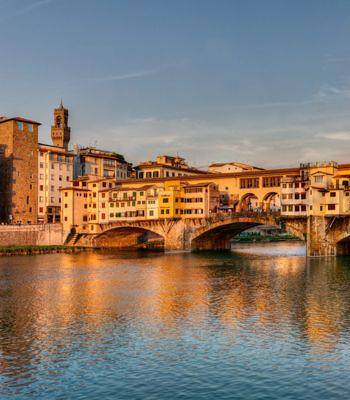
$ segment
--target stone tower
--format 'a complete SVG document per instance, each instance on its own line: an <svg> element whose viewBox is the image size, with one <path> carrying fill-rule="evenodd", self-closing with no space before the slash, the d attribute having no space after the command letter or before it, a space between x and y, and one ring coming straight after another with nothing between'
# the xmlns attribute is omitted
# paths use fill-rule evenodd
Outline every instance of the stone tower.
<svg viewBox="0 0 350 400"><path fill-rule="evenodd" d="M51 136L53 144L56 146L64 148L67 150L70 139L70 128L68 125L68 115L69 117L68 109L64 108L63 104L61 99L60 106L54 110L54 124L51 128Z"/></svg>

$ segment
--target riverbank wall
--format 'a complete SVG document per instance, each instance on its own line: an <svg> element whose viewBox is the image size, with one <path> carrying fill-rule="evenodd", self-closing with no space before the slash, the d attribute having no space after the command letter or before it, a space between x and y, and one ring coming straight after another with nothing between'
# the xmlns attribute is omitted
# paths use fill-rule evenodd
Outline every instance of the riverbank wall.
<svg viewBox="0 0 350 400"><path fill-rule="evenodd" d="M65 239L62 224L57 223L53 224L20 225L0 225L0 246L58 246L63 245Z"/></svg>

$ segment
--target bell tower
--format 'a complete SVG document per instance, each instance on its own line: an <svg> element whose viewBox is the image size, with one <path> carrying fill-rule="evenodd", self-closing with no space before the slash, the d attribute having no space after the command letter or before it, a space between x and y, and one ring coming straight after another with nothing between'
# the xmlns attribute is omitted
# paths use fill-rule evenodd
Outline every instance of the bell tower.
<svg viewBox="0 0 350 400"><path fill-rule="evenodd" d="M61 99L60 106L54 110L54 124L51 128L51 136L53 144L56 146L64 148L68 151L68 146L70 139L70 128L68 125L68 115L69 117L68 109L64 108L63 104Z"/></svg>

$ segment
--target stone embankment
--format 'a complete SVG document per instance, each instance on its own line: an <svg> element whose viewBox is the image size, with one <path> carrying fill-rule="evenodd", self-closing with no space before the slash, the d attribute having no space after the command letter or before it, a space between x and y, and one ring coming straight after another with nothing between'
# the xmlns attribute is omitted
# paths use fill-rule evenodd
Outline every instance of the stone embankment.
<svg viewBox="0 0 350 400"><path fill-rule="evenodd" d="M57 223L58 224L47 224L25 225L0 225L0 247L21 246L59 246L63 245L65 239L62 225Z"/></svg>

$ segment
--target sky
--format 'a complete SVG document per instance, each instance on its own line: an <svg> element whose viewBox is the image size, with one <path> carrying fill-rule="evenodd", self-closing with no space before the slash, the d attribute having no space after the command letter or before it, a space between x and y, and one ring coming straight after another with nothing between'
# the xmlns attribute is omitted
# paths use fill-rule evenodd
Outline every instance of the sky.
<svg viewBox="0 0 350 400"><path fill-rule="evenodd" d="M202 168L212 162L240 161L268 168L297 166L301 162L328 160L350 163L350 0L344 0L116 0L0 0L0 115L28 117L41 122L40 141L49 143L53 108L59 105L61 98L70 112L71 143L96 146L124 154L127 160L135 163L156 158L157 154L178 154L186 158L191 165Z"/></svg>

